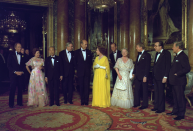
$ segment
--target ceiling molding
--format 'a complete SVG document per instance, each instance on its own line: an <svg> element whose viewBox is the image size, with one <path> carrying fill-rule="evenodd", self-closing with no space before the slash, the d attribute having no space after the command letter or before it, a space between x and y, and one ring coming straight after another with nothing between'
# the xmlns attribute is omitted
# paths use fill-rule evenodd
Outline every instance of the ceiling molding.
<svg viewBox="0 0 193 131"><path fill-rule="evenodd" d="M48 7L53 5L51 4L53 4L55 0L0 0L0 2L9 3L19 4L30 5L37 6L41 6Z"/></svg>

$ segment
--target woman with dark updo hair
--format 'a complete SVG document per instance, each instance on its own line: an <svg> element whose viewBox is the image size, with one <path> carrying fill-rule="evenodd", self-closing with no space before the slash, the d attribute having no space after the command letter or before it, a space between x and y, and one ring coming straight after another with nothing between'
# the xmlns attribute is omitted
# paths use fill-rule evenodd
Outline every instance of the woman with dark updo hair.
<svg viewBox="0 0 193 131"><path fill-rule="evenodd" d="M108 59L105 55L106 53L106 49L104 47L98 46L96 52L98 56L96 57L94 62L93 65L94 72L93 87L93 93L92 106L96 106L103 107L105 108L110 106L110 69Z"/></svg>
<svg viewBox="0 0 193 131"><path fill-rule="evenodd" d="M30 79L28 89L28 101L27 105L29 106L42 107L48 104L48 97L47 93L46 88L44 77L44 75L41 69L42 69L44 65L44 61L41 57L40 59L40 52L36 47L35 49L34 47L33 52L34 57L29 60L26 64L26 67L28 71L30 74ZM29 67L30 65L33 69L34 70L30 71Z"/></svg>

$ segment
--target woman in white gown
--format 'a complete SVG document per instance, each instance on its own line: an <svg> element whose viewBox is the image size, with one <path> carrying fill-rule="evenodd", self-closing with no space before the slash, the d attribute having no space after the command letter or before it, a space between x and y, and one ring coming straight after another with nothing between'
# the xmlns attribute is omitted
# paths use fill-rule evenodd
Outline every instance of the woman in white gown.
<svg viewBox="0 0 193 131"><path fill-rule="evenodd" d="M132 72L134 67L133 62L132 60L128 58L128 52L126 48L122 49L122 58L119 58L116 63L114 67L118 75L116 81L113 92L111 99L111 105L114 106L118 106L122 108L131 108L133 105L133 95L131 79L133 79Z"/></svg>

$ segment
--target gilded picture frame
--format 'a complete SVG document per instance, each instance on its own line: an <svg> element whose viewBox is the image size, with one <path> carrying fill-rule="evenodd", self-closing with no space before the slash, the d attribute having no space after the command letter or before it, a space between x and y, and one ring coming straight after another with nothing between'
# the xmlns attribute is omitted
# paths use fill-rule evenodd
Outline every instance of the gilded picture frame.
<svg viewBox="0 0 193 131"><path fill-rule="evenodd" d="M147 6L148 0L144 0L142 12L143 18L143 22L144 28L143 26L144 33L143 33L144 35L143 42L145 46L145 48L147 51L151 51L154 50L154 46L152 45L148 45L148 8ZM188 36L187 28L188 24L187 26L188 22L187 24L188 18L187 5L187 1L189 0L182 0L182 30L181 28L182 32L182 41L183 41L185 45L184 46L186 50L187 46L187 34ZM169 44L164 45L164 49L170 50L171 48L172 50L173 43Z"/></svg>

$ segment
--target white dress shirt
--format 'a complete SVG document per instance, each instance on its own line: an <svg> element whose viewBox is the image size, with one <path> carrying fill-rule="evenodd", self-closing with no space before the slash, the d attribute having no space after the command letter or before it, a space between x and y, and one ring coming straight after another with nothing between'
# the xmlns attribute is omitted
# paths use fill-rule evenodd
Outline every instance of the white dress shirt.
<svg viewBox="0 0 193 131"><path fill-rule="evenodd" d="M83 51L82 47L81 49L83 56L85 62L86 59L86 51L87 50Z"/></svg>
<svg viewBox="0 0 193 131"><path fill-rule="evenodd" d="M115 53L113 52L115 63L117 59L116 60L117 56L117 49Z"/></svg>
<svg viewBox="0 0 193 131"><path fill-rule="evenodd" d="M71 60L71 52L69 52L66 48L66 52L69 63Z"/></svg>
<svg viewBox="0 0 193 131"><path fill-rule="evenodd" d="M139 61L142 54L143 54L144 50L143 50L141 54L139 55L138 60Z"/></svg>
<svg viewBox="0 0 193 131"><path fill-rule="evenodd" d="M18 52L16 51L15 51L18 63L20 66L21 56L21 55L16 53Z"/></svg>
<svg viewBox="0 0 193 131"><path fill-rule="evenodd" d="M178 55L184 50L182 50L178 52L177 55Z"/></svg>
<svg viewBox="0 0 193 131"><path fill-rule="evenodd" d="M160 54L158 54L156 59L156 63L158 59L160 55ZM162 53L163 49L159 52Z"/></svg>
<svg viewBox="0 0 193 131"><path fill-rule="evenodd" d="M55 54L54 56L51 56L52 65L54 66L54 61L56 60L52 59L52 57L55 58Z"/></svg>

